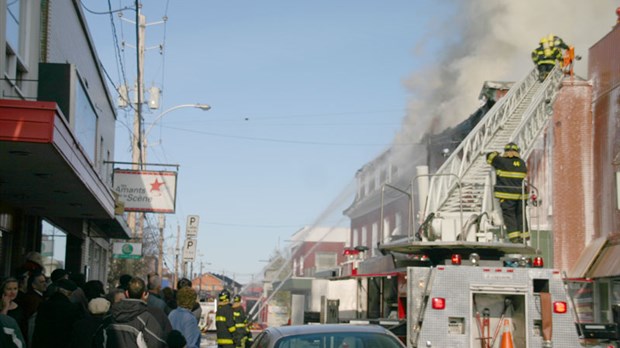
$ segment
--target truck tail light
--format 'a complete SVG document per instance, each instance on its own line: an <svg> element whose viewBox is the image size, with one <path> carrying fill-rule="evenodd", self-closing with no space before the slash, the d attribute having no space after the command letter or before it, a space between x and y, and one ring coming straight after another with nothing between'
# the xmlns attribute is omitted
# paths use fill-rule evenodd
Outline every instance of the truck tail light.
<svg viewBox="0 0 620 348"><path fill-rule="evenodd" d="M451 261L452 265L461 265L462 260L462 256L459 254L453 254L451 258Z"/></svg>
<svg viewBox="0 0 620 348"><path fill-rule="evenodd" d="M544 265L544 260L542 257L538 256L536 257L534 257L532 262L532 266L536 268L542 268Z"/></svg>
<svg viewBox="0 0 620 348"><path fill-rule="evenodd" d="M553 303L553 307L554 313L563 314L567 312L567 306L566 302L561 301L557 301Z"/></svg>
<svg viewBox="0 0 620 348"><path fill-rule="evenodd" d="M432 298L432 308L436 310L441 310L445 309L445 298Z"/></svg>

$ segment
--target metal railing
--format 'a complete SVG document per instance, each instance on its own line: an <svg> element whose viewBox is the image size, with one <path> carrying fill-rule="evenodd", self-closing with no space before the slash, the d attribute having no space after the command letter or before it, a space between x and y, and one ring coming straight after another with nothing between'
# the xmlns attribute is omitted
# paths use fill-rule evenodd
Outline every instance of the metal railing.
<svg viewBox="0 0 620 348"><path fill-rule="evenodd" d="M451 156L447 159L437 172L441 174L454 174L454 176L438 177L433 177L430 184L429 195L424 215L437 211L449 197L456 186L458 182L455 178L462 178L474 162L487 146L489 142L506 121L516 109L531 87L537 82L538 74L535 68L521 82L511 88L507 94L499 100L454 151Z"/></svg>
<svg viewBox="0 0 620 348"><path fill-rule="evenodd" d="M524 113L524 118L519 126L515 131L512 138L521 148L521 154L522 158L527 158L533 149L533 145L544 128L551 114L551 109L564 76L562 69L557 65L549 74L543 83L541 89L536 95Z"/></svg>
<svg viewBox="0 0 620 348"><path fill-rule="evenodd" d="M462 182L465 175L483 155L489 144L497 133L511 117L528 92L538 81L538 74L537 69L533 69L524 79L510 90L485 116L469 134L440 168L431 180L427 202L424 212L425 217L432 213L438 212L450 197L454 190L467 182ZM551 105L556 96L563 77L562 70L556 66L549 74L523 113L523 118L510 138L520 145L523 159L528 157L533 145L549 118ZM484 191L488 192L489 188L485 186Z"/></svg>

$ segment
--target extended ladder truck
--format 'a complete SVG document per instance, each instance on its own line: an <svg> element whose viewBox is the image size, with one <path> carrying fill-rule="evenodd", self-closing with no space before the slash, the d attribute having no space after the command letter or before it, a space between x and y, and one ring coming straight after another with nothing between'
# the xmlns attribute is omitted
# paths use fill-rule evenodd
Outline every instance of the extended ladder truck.
<svg viewBox="0 0 620 348"><path fill-rule="evenodd" d="M493 171L486 162L485 153L500 149L511 140L520 145L522 158L527 158L551 114L551 106L560 87L564 74L560 67L555 67L541 84L538 80L537 72L534 68L525 79L514 85L504 97L488 112L435 174L426 176L427 188L420 188L420 196L426 190L426 203L423 213L424 220L416 234L411 230L407 239L383 244L382 250L393 254L422 255L427 262L406 269L407 281L407 333L406 342L408 347L470 347L493 348L520 347L582 347L563 279L559 271L544 267L544 259L526 242L517 245L508 242L496 213L497 203L493 197ZM417 177L419 187L423 178ZM507 345L507 338L514 345ZM528 190L537 190L530 185Z"/></svg>

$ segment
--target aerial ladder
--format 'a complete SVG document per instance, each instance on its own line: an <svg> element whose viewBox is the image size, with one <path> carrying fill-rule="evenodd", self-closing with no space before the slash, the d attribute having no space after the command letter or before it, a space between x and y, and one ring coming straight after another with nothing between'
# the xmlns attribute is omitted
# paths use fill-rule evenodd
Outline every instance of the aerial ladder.
<svg viewBox="0 0 620 348"><path fill-rule="evenodd" d="M487 113L435 173L427 176L430 180L421 224L417 234L407 240L383 244L382 250L400 254L409 254L406 265L407 347L474 347L491 348L506 347L499 335L502 329L508 337L514 335L515 347L579 347L580 343L573 319L568 310L568 301L564 283L559 272L551 268L545 268L543 258L527 243L509 243L502 233L502 221L493 216L497 203L493 195L493 168L486 163L486 153L504 148L505 143L516 142L521 148L520 156L526 160L532 152L552 113L552 107L565 75L565 69L558 65L540 83L537 68L530 71L525 78L514 85Z"/></svg>
<svg viewBox="0 0 620 348"><path fill-rule="evenodd" d="M418 240L430 242L489 242L498 237L496 231L501 229L497 220L493 218L496 204L493 196L492 169L486 162L486 153L503 148L505 144L512 141L521 146L521 157L527 159L537 139L543 130L551 114L553 102L559 90L564 73L560 66L556 66L542 83L538 81L537 69L532 69L524 79L513 86L506 95L498 101L461 143L437 171L431 176L426 204L423 213L424 219L417 236Z"/></svg>

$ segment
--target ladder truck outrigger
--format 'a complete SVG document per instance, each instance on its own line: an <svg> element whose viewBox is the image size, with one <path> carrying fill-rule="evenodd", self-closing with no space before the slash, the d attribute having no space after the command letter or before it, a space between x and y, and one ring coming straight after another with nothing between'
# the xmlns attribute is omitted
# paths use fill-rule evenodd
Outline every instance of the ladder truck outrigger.
<svg viewBox="0 0 620 348"><path fill-rule="evenodd" d="M416 176L411 182L418 181L420 196L427 192L421 227L416 231L410 231L406 239L388 242L379 246L383 252L392 254L425 255L419 265L406 267L407 296L406 301L407 347L464 347L503 348L502 337L509 334L515 347L582 347L562 275L558 270L546 268L538 250L525 241L521 244L509 243L502 228L501 213L496 213L497 203L493 195L493 170L486 162L486 153L503 148L508 142L516 142L521 148L521 157L527 160L536 140L543 130L550 116L551 108L564 76L562 69L557 65L543 82L539 82L536 69L532 70L523 80L515 84L487 113L434 174ZM527 190L537 194L536 188L529 184Z"/></svg>

